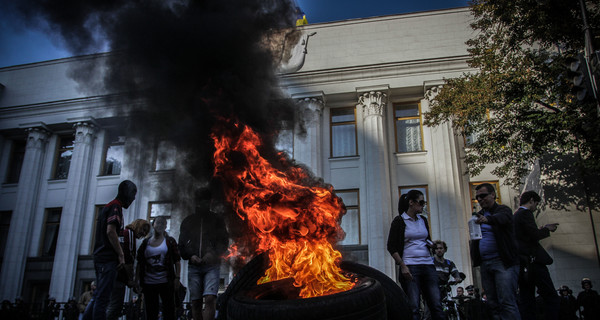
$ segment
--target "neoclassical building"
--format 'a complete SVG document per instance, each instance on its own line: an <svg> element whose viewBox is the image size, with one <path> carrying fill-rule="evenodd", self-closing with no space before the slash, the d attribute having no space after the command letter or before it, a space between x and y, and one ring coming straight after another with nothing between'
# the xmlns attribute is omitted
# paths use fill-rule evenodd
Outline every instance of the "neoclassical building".
<svg viewBox="0 0 600 320"><path fill-rule="evenodd" d="M449 247L447 255L467 276L467 283L478 283L477 269L472 269L469 256L467 222L476 206L473 195L475 184L490 182L498 187L498 201L515 209L520 191L509 188L487 170L477 176L467 176L464 161L465 138L455 134L449 125L434 127L423 126L423 113L429 109L428 96L433 95L444 80L471 71L466 62L468 58L465 42L472 34L469 24L472 19L468 8L461 8L300 26L305 40L310 35L306 56L296 67L280 70L280 84L284 91L311 115L305 137L290 133L282 139L281 146L326 182L332 184L348 209L341 223L347 235L339 247L345 258L368 264L395 279L397 271L385 247L390 224L396 214L399 195L411 189L421 189L426 196L427 208L433 238L445 240ZM18 295L33 305L42 301L48 293L61 301L80 295L95 277L91 255L95 217L99 210L116 195L117 185L124 179L134 180L139 186L137 199L124 214L126 221L162 215L170 216L170 225L178 225L184 217L160 191L167 187L177 164L169 155L174 151L159 142L153 150L126 151L139 147L118 131L120 120L113 105L106 103L102 93L82 92L69 76L69 68L88 59L102 59L107 55L101 54L0 68L0 299L12 300ZM556 285L566 284L577 291L582 276L600 282L600 272L589 215L573 210L562 212L547 211L538 215L538 223L561 222L558 231L542 242L556 261L549 269ZM223 270L223 285L229 281L228 272ZM169 231L177 238L178 227ZM600 218L595 211L593 218L596 223ZM132 154L138 154L139 159L130 159Z"/></svg>

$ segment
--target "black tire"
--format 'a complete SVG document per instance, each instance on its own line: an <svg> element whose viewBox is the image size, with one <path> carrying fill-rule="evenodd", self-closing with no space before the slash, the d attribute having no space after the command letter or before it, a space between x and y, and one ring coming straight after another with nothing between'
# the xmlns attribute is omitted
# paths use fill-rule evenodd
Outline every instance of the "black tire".
<svg viewBox="0 0 600 320"><path fill-rule="evenodd" d="M371 267L350 261L342 261L340 265L342 270L372 278L378 281L381 285L385 294L388 320L395 319L393 320L402 319L412 319L412 312L408 302L408 298L404 291L396 282L380 271Z"/></svg>
<svg viewBox="0 0 600 320"><path fill-rule="evenodd" d="M217 300L217 307L218 313L217 320L223 320L227 319L226 315L227 305L229 300L240 291L253 287L263 275L268 265L268 256L266 253L262 253L251 260L236 274L228 286L225 292L220 295Z"/></svg>
<svg viewBox="0 0 600 320"><path fill-rule="evenodd" d="M382 287L376 280L369 278L362 278L355 288L340 293L324 296L303 299L261 300L246 292L242 292L230 298L227 308L227 320L251 320L255 319L266 320L277 320L281 319L292 320L381 320L387 319L385 297Z"/></svg>

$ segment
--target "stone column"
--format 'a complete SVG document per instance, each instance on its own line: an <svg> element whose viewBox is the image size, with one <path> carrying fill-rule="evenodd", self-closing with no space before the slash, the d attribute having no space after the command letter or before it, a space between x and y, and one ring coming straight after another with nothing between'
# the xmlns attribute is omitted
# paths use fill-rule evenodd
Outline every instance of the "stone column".
<svg viewBox="0 0 600 320"><path fill-rule="evenodd" d="M302 112L304 116L306 127L306 135L298 135L299 127L294 131L294 153L293 157L296 161L305 165L311 169L313 174L320 177L323 173L321 164L322 158L322 113L324 106L324 100L322 96L310 97L300 99L300 106L303 108Z"/></svg>
<svg viewBox="0 0 600 320"><path fill-rule="evenodd" d="M16 203L12 215L5 253L0 278L0 295L1 299L13 300L17 296L21 295L26 261L31 244L33 220L38 201L40 186L43 158L47 144L48 132L41 128L29 128L25 153L17 189Z"/></svg>
<svg viewBox="0 0 600 320"><path fill-rule="evenodd" d="M448 251L445 257L454 261L458 269L466 274L468 279L472 276L468 240L468 231L467 222L470 217L470 200L468 178L465 174L466 168L461 156L461 145L459 141L462 137L456 136L450 124L446 123L435 127L429 127L428 134L425 134L424 140L426 145L429 180L428 188L429 194L430 223L432 228L432 238L444 240L448 246ZM435 86L428 90L426 96L430 99L435 96L439 87ZM429 100L424 98L421 102L422 112L429 111Z"/></svg>
<svg viewBox="0 0 600 320"><path fill-rule="evenodd" d="M67 182L65 203L63 207L50 285L50 295L56 297L58 301L66 301L73 294L74 282L76 278L77 266L84 216L93 212L86 212L86 202L88 198L88 194L92 164L95 127L92 123L79 122L74 124L75 132L75 140Z"/></svg>
<svg viewBox="0 0 600 320"><path fill-rule="evenodd" d="M383 120L387 102L387 95L380 91L370 91L363 93L359 93L358 107L362 108L363 122L363 128L364 150L361 154L361 162L364 172L365 180L360 191L362 199L366 200L366 204L360 206L367 218L369 265L391 277L395 277L395 270L393 261L387 250L387 238L392 218L389 153L385 125Z"/></svg>

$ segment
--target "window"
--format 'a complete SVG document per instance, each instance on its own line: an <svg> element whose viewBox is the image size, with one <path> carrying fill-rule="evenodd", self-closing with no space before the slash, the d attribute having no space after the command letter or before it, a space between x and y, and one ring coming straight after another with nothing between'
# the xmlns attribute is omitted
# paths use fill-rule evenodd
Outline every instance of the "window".
<svg viewBox="0 0 600 320"><path fill-rule="evenodd" d="M61 216L62 208L52 208L50 209L46 209L46 219L42 236L43 241L41 250L42 248L41 256L54 256L56 248Z"/></svg>
<svg viewBox="0 0 600 320"><path fill-rule="evenodd" d="M43 312L46 300L48 297L50 284L50 280L42 280L38 281L32 281L30 289L31 294L29 300L31 304L28 311L33 315L38 314L39 316Z"/></svg>
<svg viewBox="0 0 600 320"><path fill-rule="evenodd" d="M74 142L74 138L65 136L59 138L59 143L55 165L53 179L67 179L71 160L73 152Z"/></svg>
<svg viewBox="0 0 600 320"><path fill-rule="evenodd" d="M355 108L351 107L352 108L337 108L331 109L330 127L331 133L331 156L334 157L357 156L356 125Z"/></svg>
<svg viewBox="0 0 600 320"><path fill-rule="evenodd" d="M476 186L484 183L488 183L494 186L496 195L496 202L501 205L501 196L499 190L499 182L497 181L483 181L481 182L471 182L470 185L470 194L472 206L472 211L473 213L477 212L481 210L481 208L478 202L475 198L476 190Z"/></svg>
<svg viewBox="0 0 600 320"><path fill-rule="evenodd" d="M294 134L293 130L282 130L279 134L275 143L275 147L276 149L287 153L287 155L291 158L293 157L294 147Z"/></svg>
<svg viewBox="0 0 600 320"><path fill-rule="evenodd" d="M171 202L166 202L150 202L148 207L149 209L149 214L148 216L151 224L155 218L159 216L165 217L167 221L167 225L166 232L170 234L172 204Z"/></svg>
<svg viewBox="0 0 600 320"><path fill-rule="evenodd" d="M336 190L336 194L343 200L347 210L346 214L342 217L341 226L347 235L344 240L339 243L342 245L352 245L361 244L361 228L360 219L359 196L359 190Z"/></svg>
<svg viewBox="0 0 600 320"><path fill-rule="evenodd" d="M420 103L412 103L410 104L405 104L395 105L394 111L396 134L396 149L398 153L414 152L423 150L421 116Z"/></svg>
<svg viewBox="0 0 600 320"><path fill-rule="evenodd" d="M422 214L425 215L428 220L429 224L431 224L430 219L429 209L428 188L426 185L417 185L415 186L403 186L399 187L399 197L403 194L405 194L411 190L418 190L422 192L424 196L424 199L427 203L423 209L423 210Z"/></svg>
<svg viewBox="0 0 600 320"><path fill-rule="evenodd" d="M478 142L477 141L481 135L481 132L473 132L469 134L464 136L465 144L465 146L470 146L476 142Z"/></svg>
<svg viewBox="0 0 600 320"><path fill-rule="evenodd" d="M3 259L4 254L6 247L9 230L12 213L11 211L0 211L0 259Z"/></svg>
<svg viewBox="0 0 600 320"><path fill-rule="evenodd" d="M26 142L19 140L13 140L13 142L7 177L6 179L6 183L18 183L25 154L26 146Z"/></svg>
<svg viewBox="0 0 600 320"><path fill-rule="evenodd" d="M170 170L175 169L176 159L176 149L173 145L166 141L160 141L157 145L156 149L155 166L155 171Z"/></svg>
<svg viewBox="0 0 600 320"><path fill-rule="evenodd" d="M117 135L113 133L107 133L107 137L104 152L104 162L102 170L101 175L120 175L123 161L124 153L124 143L125 137Z"/></svg>

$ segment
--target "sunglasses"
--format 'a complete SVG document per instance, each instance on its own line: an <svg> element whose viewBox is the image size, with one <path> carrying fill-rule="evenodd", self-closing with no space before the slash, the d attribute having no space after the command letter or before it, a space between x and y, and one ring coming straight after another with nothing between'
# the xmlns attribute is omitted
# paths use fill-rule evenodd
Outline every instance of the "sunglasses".
<svg viewBox="0 0 600 320"><path fill-rule="evenodd" d="M420 206L424 206L428 203L424 200L421 200L417 202Z"/></svg>
<svg viewBox="0 0 600 320"><path fill-rule="evenodd" d="M491 194L489 193L480 193L482 194L477 194L476 197L476 199L482 199L488 196L489 195Z"/></svg>

